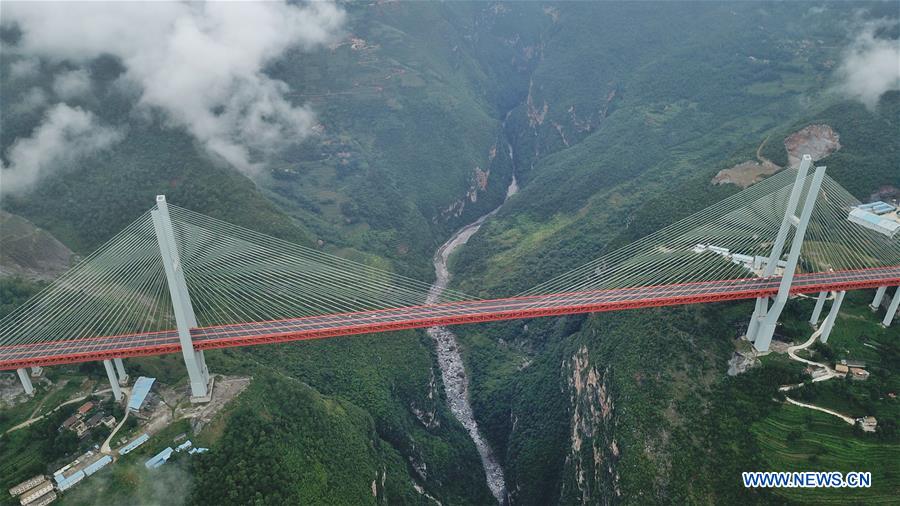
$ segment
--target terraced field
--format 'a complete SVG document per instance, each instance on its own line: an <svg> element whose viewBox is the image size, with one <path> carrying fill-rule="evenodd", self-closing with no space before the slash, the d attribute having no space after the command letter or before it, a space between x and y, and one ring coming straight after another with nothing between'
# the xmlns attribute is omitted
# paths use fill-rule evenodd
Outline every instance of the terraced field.
<svg viewBox="0 0 900 506"><path fill-rule="evenodd" d="M900 443L879 441L874 435L856 435L852 428L840 421L825 414L803 409L795 406L785 405L763 420L753 425L750 429L756 438L768 470L779 471L872 471L872 487L867 489L780 489L774 492L787 500L818 504L895 504L900 493Z"/></svg>

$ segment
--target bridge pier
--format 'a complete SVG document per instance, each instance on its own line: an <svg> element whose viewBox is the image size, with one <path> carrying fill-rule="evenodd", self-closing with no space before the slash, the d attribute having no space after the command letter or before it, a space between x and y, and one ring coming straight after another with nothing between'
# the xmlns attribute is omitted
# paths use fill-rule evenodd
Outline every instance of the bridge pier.
<svg viewBox="0 0 900 506"><path fill-rule="evenodd" d="M819 294L811 317L809 321L812 327L816 328L818 325L818 321L820 317L828 292L822 290Z"/></svg>
<svg viewBox="0 0 900 506"><path fill-rule="evenodd" d="M34 396L34 388L30 377L27 370L22 368L16 370L19 378L23 386L25 393L30 396Z"/></svg>
<svg viewBox="0 0 900 506"><path fill-rule="evenodd" d="M877 312L880 306L888 286L880 286L876 291L874 298L872 302L869 306L873 312Z"/></svg>
<svg viewBox="0 0 900 506"><path fill-rule="evenodd" d="M882 327L888 327L891 325L892 321L895 316L900 305L900 285L895 290L893 297L888 307L887 312L882 322Z"/></svg>
<svg viewBox="0 0 900 506"><path fill-rule="evenodd" d="M202 350L194 350L190 329L197 327L196 317L191 302L177 248L176 241L164 195L157 195L156 200L156 209L152 210L151 214L164 268L176 322L182 353L189 377L192 395L192 402L205 402L209 400L209 373Z"/></svg>
<svg viewBox="0 0 900 506"><path fill-rule="evenodd" d="M121 388L115 372L114 367L111 361L107 359L102 361L107 374L115 400L117 401L121 401L123 396Z"/></svg>
<svg viewBox="0 0 900 506"><path fill-rule="evenodd" d="M829 337L834 325L841 306L846 293L845 291L836 292L835 297L828 314L822 325L822 331L819 337L820 342L826 343Z"/></svg>
<svg viewBox="0 0 900 506"><path fill-rule="evenodd" d="M770 309L767 299L757 299L757 306L748 329L747 339L753 341L755 349L760 352L768 351L770 343L775 331L779 317L790 295L791 286L805 235L825 172L825 166L817 167L807 190L800 216L795 214L799 205L800 195L803 191L807 171L811 164L811 157L804 154L788 202L787 209L763 276L768 277L772 275L782 254L788 231L792 225L795 229L777 294Z"/></svg>
<svg viewBox="0 0 900 506"><path fill-rule="evenodd" d="M118 382L120 386L124 386L128 384L129 376L125 370L123 362L121 358L116 358L112 360L118 377Z"/></svg>

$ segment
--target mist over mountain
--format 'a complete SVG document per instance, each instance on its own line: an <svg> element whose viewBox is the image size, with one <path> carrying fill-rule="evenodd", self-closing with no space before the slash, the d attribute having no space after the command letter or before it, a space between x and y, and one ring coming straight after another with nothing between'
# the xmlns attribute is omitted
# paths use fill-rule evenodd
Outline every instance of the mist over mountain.
<svg viewBox="0 0 900 506"><path fill-rule="evenodd" d="M38 291L71 259L88 255L153 206L157 194L184 208L323 252L483 298L509 297L663 228L780 171L811 149L828 174L862 202L900 199L900 15L892 2L853 3L687 2L376 2L3 2L0 36L0 226L16 226L0 233L0 307L5 315ZM900 486L893 464L900 458L900 376L900 330L880 327L868 307L872 290L849 292L832 338L807 356L831 363L847 358L867 361L870 380L811 383L799 363L773 352L732 373L749 345L740 339L754 306L751 300L454 327L450 342L418 330L206 351L210 371L231 378L252 378L246 388L208 421L173 420L150 443L159 451L182 432L211 450L197 459L178 458L158 476L143 468L150 449L58 499L63 505L169 501L173 504L493 504L681 504L890 503ZM38 473L50 474L89 446L60 432L63 411L0 439L0 485L8 488ZM853 490L744 489L741 471L872 471L873 487ZM47 406L106 383L103 366L91 363L48 367ZM186 390L187 378L180 355L126 359L131 376L150 375L171 392ZM807 381L802 400L854 416L877 416L880 431L865 434L836 418L786 403L779 386ZM813 300L789 300L777 338L785 343L806 341ZM42 409L39 397L0 405L0 433ZM37 259L35 244L52 244L54 253Z"/></svg>

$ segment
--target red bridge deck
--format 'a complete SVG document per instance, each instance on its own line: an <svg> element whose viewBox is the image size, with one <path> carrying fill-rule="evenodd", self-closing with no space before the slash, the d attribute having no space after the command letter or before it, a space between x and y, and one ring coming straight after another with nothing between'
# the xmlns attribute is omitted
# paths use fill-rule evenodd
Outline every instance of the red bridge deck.
<svg viewBox="0 0 900 506"><path fill-rule="evenodd" d="M192 329L191 334L196 348L202 350L323 338L445 325L451 325L652 307L714 302L770 296L777 293L780 277L758 278L582 292L416 306L386 310L328 315L255 323L247 323ZM176 330L160 332L56 341L0 347L0 370L181 352ZM860 270L796 275L792 287L792 293L816 293L820 291L861 289L889 285L900 285L900 266Z"/></svg>

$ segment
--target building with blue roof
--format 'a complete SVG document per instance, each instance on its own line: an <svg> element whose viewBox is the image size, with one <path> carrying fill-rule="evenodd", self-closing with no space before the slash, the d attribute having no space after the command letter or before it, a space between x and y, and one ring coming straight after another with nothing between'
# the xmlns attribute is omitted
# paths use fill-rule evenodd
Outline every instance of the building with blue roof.
<svg viewBox="0 0 900 506"><path fill-rule="evenodd" d="M149 439L149 435L145 433L140 436L134 440L127 444L118 451L120 455L125 455L129 453L144 443Z"/></svg>
<svg viewBox="0 0 900 506"><path fill-rule="evenodd" d="M60 492L64 491L70 488L81 481L86 477L84 471L77 471L77 472L65 478L63 475L58 475L54 477L57 483L57 487Z"/></svg>
<svg viewBox="0 0 900 506"><path fill-rule="evenodd" d="M871 210L867 210L861 206L851 210L848 216L848 220L863 227L885 235L889 237L893 237L900 233L900 222L885 216L874 214Z"/></svg>
<svg viewBox="0 0 900 506"><path fill-rule="evenodd" d="M132 388L131 395L129 399L127 409L130 411L136 412L140 410L156 379L141 376L137 378Z"/></svg>
<svg viewBox="0 0 900 506"><path fill-rule="evenodd" d="M145 467L148 469L155 469L160 467L167 462L168 459L170 458L174 451L171 447L167 447L159 453L150 459L145 462Z"/></svg>
<svg viewBox="0 0 900 506"><path fill-rule="evenodd" d="M107 465L112 462L112 458L107 455L96 461L83 469L86 476L90 476L98 471Z"/></svg>

